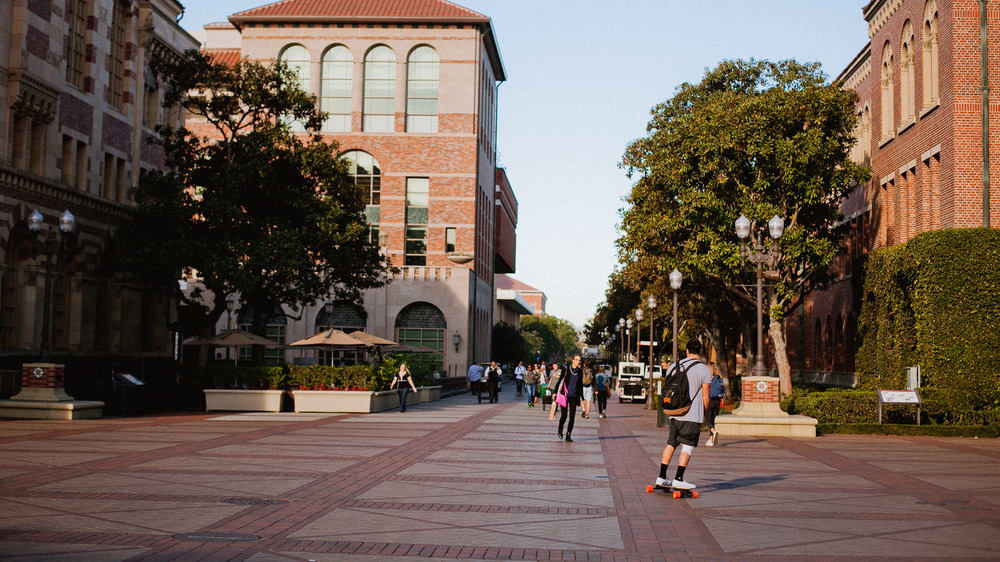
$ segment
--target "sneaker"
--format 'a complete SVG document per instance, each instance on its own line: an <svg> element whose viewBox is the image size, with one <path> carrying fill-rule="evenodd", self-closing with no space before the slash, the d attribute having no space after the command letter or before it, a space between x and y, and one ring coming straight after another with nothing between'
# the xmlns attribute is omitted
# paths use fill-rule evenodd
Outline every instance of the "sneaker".
<svg viewBox="0 0 1000 562"><path fill-rule="evenodd" d="M696 487L695 485L679 479L674 479L671 484L671 487L676 489L689 490L693 489Z"/></svg>
<svg viewBox="0 0 1000 562"><path fill-rule="evenodd" d="M602 419L606 418L606 415L602 413L600 414L599 415L599 419Z"/></svg>
<svg viewBox="0 0 1000 562"><path fill-rule="evenodd" d="M657 477L655 482L655 486L661 488L668 488L671 484L671 480Z"/></svg>
<svg viewBox="0 0 1000 562"><path fill-rule="evenodd" d="M712 437L708 437L710 438L706 441L705 446L709 447L713 447L714 445Z"/></svg>
<svg viewBox="0 0 1000 562"><path fill-rule="evenodd" d="M711 439L711 441L713 446L717 445L718 437L719 437L719 433L720 432L716 431L712 434Z"/></svg>

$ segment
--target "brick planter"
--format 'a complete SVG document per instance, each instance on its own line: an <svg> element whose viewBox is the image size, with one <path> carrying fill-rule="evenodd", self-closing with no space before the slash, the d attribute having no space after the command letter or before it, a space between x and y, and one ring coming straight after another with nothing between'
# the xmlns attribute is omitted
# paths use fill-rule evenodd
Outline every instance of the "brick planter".
<svg viewBox="0 0 1000 562"><path fill-rule="evenodd" d="M295 412L361 413L367 413L383 411L399 407L399 399L395 390L374 392L370 391L297 390L292 390ZM420 396L416 393L408 393L407 405L419 404Z"/></svg>

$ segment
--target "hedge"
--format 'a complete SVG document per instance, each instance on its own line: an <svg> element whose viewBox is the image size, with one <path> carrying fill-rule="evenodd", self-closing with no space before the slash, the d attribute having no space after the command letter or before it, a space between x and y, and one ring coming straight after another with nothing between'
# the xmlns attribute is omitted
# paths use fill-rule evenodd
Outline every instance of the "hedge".
<svg viewBox="0 0 1000 562"><path fill-rule="evenodd" d="M878 420L878 403L876 391L849 389L830 389L823 391L797 390L781 401L782 408L790 414L799 414L816 418L821 423L850 424L875 424ZM1000 426L1000 408L981 409L970 406L971 398L961 390L929 388L921 388L920 395L923 403L921 407L921 423L937 425L961 425ZM887 404L883 406L883 423L916 424L916 407L911 405Z"/></svg>
<svg viewBox="0 0 1000 562"><path fill-rule="evenodd" d="M858 321L857 373L860 388L871 390L882 388L906 388L906 366L921 365L923 385L963 393L960 411L990 410L1000 407L1000 255L1000 229L944 229L923 233L906 243L872 252L867 264Z"/></svg>

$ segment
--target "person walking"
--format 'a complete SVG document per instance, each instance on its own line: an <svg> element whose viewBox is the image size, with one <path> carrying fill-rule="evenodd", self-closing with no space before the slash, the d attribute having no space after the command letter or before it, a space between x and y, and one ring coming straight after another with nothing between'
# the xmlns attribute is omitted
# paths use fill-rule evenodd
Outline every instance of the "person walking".
<svg viewBox="0 0 1000 562"><path fill-rule="evenodd" d="M558 407L555 401L555 394L558 389L558 386L563 374L563 372L559 364L554 363L548 376L547 392L550 398L550 408L549 419L553 421L558 410Z"/></svg>
<svg viewBox="0 0 1000 562"><path fill-rule="evenodd" d="M610 376L603 366L600 366L598 372L594 377L594 390L600 419L606 418L606 411L609 394L610 384Z"/></svg>
<svg viewBox="0 0 1000 562"><path fill-rule="evenodd" d="M565 425L565 441L572 442L571 435L574 425L576 411L583 393L583 378L584 372L581 355L574 355L570 366L568 366L560 380L557 391L564 393L567 397L567 406L562 408L558 430L558 437L562 439ZM569 423L565 424L568 417Z"/></svg>
<svg viewBox="0 0 1000 562"><path fill-rule="evenodd" d="M537 393L538 377L537 373L532 366L529 365L526 369L525 377L526 389L528 397L527 403L529 408L534 406L537 400Z"/></svg>
<svg viewBox="0 0 1000 562"><path fill-rule="evenodd" d="M411 389L416 393L417 391L410 373L405 363L401 363L398 374L393 380L389 389L396 389L400 403L400 412L406 412L407 400L407 395Z"/></svg>
<svg viewBox="0 0 1000 562"><path fill-rule="evenodd" d="M725 386L722 378L715 363L711 361L709 368L712 374L712 380L710 384L709 400L709 404L706 412L707 416L706 425L711 433L705 445L711 447L717 445L718 432L715 426L715 420L720 410L722 400L725 393Z"/></svg>
<svg viewBox="0 0 1000 562"><path fill-rule="evenodd" d="M490 366L486 371L486 383L488 391L488 399L489 403L498 403L498 397L500 378L502 372L496 361L492 361Z"/></svg>
<svg viewBox="0 0 1000 562"><path fill-rule="evenodd" d="M470 383L470 393L476 394L478 403L481 403L481 392L483 372L483 367L474 363L469 368L467 376Z"/></svg>
<svg viewBox="0 0 1000 562"><path fill-rule="evenodd" d="M704 420L704 415L709 405L709 396L712 374L708 367L699 360L702 349L701 342L693 338L686 344L686 357L672 364L668 370L664 370L665 377L669 378L677 368L686 373L689 387L689 396L692 402L688 411L681 416L669 416L669 432L667 444L661 455L660 473L655 482L656 487L671 487L681 489L694 489L695 485L685 480L684 476L692 453L699 441L701 424ZM672 481L666 478L668 466L677 447L681 449L676 475Z"/></svg>
<svg viewBox="0 0 1000 562"><path fill-rule="evenodd" d="M516 396L521 397L525 381L526 369L523 361L519 361L518 365L514 369L515 380L516 386Z"/></svg>
<svg viewBox="0 0 1000 562"><path fill-rule="evenodd" d="M588 419L594 397L594 393L593 380L594 372L592 363L589 360L583 364L582 387L582 417Z"/></svg>

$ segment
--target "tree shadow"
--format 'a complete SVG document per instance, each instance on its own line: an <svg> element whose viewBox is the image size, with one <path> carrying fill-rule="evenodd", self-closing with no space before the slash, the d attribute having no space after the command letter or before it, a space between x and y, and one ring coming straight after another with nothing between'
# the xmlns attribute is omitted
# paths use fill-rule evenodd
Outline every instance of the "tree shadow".
<svg viewBox="0 0 1000 562"><path fill-rule="evenodd" d="M756 476L739 478L734 480L715 482L709 482L699 486L698 490L728 490L762 485L784 480L790 475L786 474L777 474L768 476Z"/></svg>

